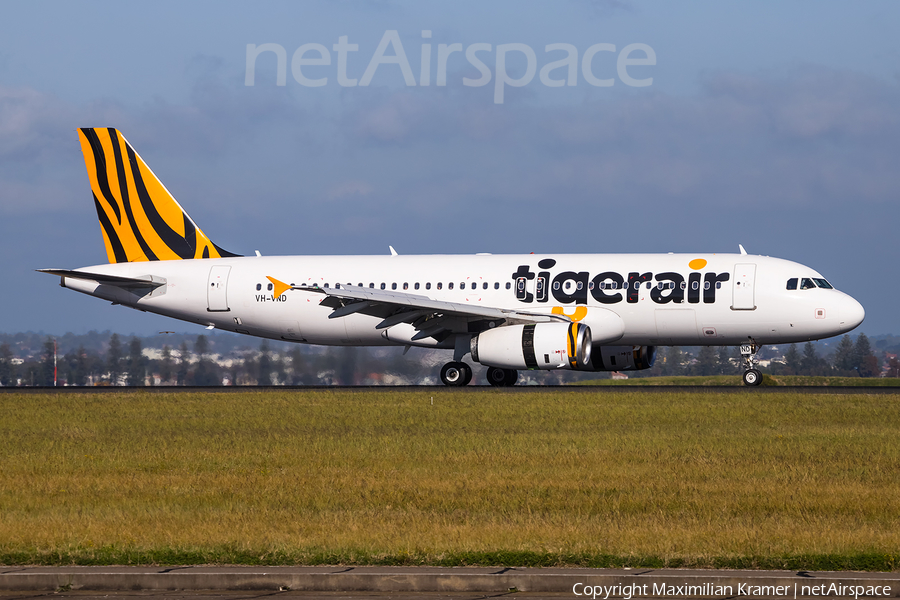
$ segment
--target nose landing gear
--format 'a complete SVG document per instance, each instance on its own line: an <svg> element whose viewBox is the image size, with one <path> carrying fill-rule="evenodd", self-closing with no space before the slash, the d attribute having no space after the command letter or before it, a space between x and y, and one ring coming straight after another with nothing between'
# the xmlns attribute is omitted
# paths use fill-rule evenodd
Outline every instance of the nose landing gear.
<svg viewBox="0 0 900 600"><path fill-rule="evenodd" d="M742 376L743 383L747 386L757 386L761 384L763 379L762 374L756 367L759 361L756 355L761 347L752 338L748 338L750 343L741 345L740 348L741 355L744 362L744 370Z"/></svg>

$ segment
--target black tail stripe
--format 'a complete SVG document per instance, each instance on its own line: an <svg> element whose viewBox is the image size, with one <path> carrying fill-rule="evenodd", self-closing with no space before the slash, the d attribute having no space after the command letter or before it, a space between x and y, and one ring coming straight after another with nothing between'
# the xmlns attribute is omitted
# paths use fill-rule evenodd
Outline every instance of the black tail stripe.
<svg viewBox="0 0 900 600"><path fill-rule="evenodd" d="M136 222L131 206L130 202L126 201L124 204L125 213L132 231L146 258L151 261L158 260L158 258L144 239ZM116 161L117 168L124 168L123 164L117 136L115 134L115 130L111 130L110 134L112 138L112 143Z"/></svg>
<svg viewBox="0 0 900 600"><path fill-rule="evenodd" d="M140 203L152 227L163 243L178 256L183 259L194 258L194 249L190 247L185 238L181 236L166 223L157 210L148 192L141 176L137 158L132 147L126 143L126 148L136 189Z"/></svg>
<svg viewBox="0 0 900 600"><path fill-rule="evenodd" d="M94 200L100 222L103 229L110 243L117 263L128 262L127 256L114 227L107 216L95 194Z"/></svg>
<svg viewBox="0 0 900 600"><path fill-rule="evenodd" d="M123 224L120 207L113 196L109 187L106 168L106 158L97 134L93 128L86 128L82 130L91 146L93 153L96 172L96 178L102 195L107 204L111 207L115 214L119 225Z"/></svg>

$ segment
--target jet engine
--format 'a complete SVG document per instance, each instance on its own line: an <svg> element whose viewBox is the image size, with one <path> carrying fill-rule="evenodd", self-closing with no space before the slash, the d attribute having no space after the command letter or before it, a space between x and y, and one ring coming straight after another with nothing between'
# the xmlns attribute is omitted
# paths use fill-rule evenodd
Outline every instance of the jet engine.
<svg viewBox="0 0 900 600"><path fill-rule="evenodd" d="M574 321L573 323L543 323L506 326L481 332L471 340L470 349L473 360L484 365L506 369L531 369L548 370L561 368L590 370L592 344L590 327Z"/></svg>
<svg viewBox="0 0 900 600"><path fill-rule="evenodd" d="M655 362L656 346L595 346L592 350L590 364L580 370L599 371L613 371L642 370L651 368Z"/></svg>

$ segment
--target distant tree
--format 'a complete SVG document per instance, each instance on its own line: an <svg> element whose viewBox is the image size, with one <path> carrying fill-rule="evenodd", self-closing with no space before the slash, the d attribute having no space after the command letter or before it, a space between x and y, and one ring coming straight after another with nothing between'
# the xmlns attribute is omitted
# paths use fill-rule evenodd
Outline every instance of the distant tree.
<svg viewBox="0 0 900 600"><path fill-rule="evenodd" d="M170 347L167 345L163 345L162 354L159 366L160 378L163 383L164 384L168 382L173 378L174 372L174 363Z"/></svg>
<svg viewBox="0 0 900 600"><path fill-rule="evenodd" d="M44 344L39 370L36 372L37 380L36 385L47 386L53 386L55 373L57 367L56 362L56 342L52 337L48 337Z"/></svg>
<svg viewBox="0 0 900 600"><path fill-rule="evenodd" d="M822 360L818 355L812 342L807 342L804 346L803 356L801 360L801 365L800 374L810 376L822 374Z"/></svg>
<svg viewBox="0 0 900 600"><path fill-rule="evenodd" d="M684 375L684 355L681 349L677 346L667 347L660 366L660 375L667 376Z"/></svg>
<svg viewBox="0 0 900 600"><path fill-rule="evenodd" d="M718 368L718 354L714 348L710 346L704 346L699 349L696 363L693 370L696 375L705 376L709 376L717 374Z"/></svg>
<svg viewBox="0 0 900 600"><path fill-rule="evenodd" d="M258 360L258 367L257 385L271 385L272 366L271 357L268 340L263 339L260 345Z"/></svg>
<svg viewBox="0 0 900 600"><path fill-rule="evenodd" d="M119 378L122 372L122 348L120 339L118 334L113 333L109 340L109 347L107 353L107 367L109 374L110 385L114 386L118 385Z"/></svg>
<svg viewBox="0 0 900 600"><path fill-rule="evenodd" d="M207 356L209 346L207 337L204 335L199 335L194 346L195 351L198 357L198 361L193 373L193 377L189 380L191 384L201 386L210 386L221 385L221 379L218 375L216 366L212 362Z"/></svg>
<svg viewBox="0 0 900 600"><path fill-rule="evenodd" d="M295 346L291 351L289 355L290 359L290 380L291 385L301 385L306 383L306 377L304 371L304 363L302 355L299 348Z"/></svg>
<svg viewBox="0 0 900 600"><path fill-rule="evenodd" d="M874 377L880 374L879 361L872 351L870 343L867 337L864 333L860 333L854 347L854 355L860 377Z"/></svg>
<svg viewBox="0 0 900 600"><path fill-rule="evenodd" d="M129 352L127 360L127 374L126 385L131 386L143 386L145 382L146 368L146 361L143 355L141 341L136 337L132 337L129 344Z"/></svg>
<svg viewBox="0 0 900 600"><path fill-rule="evenodd" d="M177 372L176 371L177 385L184 386L189 372L190 358L190 352L186 341L183 341L179 348L179 353L180 353Z"/></svg>
<svg viewBox="0 0 900 600"><path fill-rule="evenodd" d="M717 374L723 375L734 373L734 367L730 361L729 350L729 346L719 347L717 361Z"/></svg>
<svg viewBox="0 0 900 600"><path fill-rule="evenodd" d="M785 373L789 375L798 375L802 368L802 358L796 344L791 344L784 356L785 362Z"/></svg>
<svg viewBox="0 0 900 600"><path fill-rule="evenodd" d="M841 339L836 348L833 361L833 365L836 371L845 375L849 374L857 368L858 364L853 341L849 335L844 335Z"/></svg>
<svg viewBox="0 0 900 600"><path fill-rule="evenodd" d="M886 376L894 378L900 377L900 361L895 355L889 359L888 363L888 367Z"/></svg>
<svg viewBox="0 0 900 600"><path fill-rule="evenodd" d="M341 348L338 353L338 363L336 366L336 373L341 385L354 385L356 382L358 355L357 348L353 346L347 346Z"/></svg>
<svg viewBox="0 0 900 600"><path fill-rule="evenodd" d="M14 356L9 343L3 343L0 347L0 385L5 386L12 386L16 384L16 366L13 362Z"/></svg>

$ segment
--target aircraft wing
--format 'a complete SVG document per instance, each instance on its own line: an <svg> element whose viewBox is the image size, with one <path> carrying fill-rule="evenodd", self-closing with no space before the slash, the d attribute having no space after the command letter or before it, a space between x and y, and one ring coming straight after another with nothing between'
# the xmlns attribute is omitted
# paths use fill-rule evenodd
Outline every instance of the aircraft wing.
<svg viewBox="0 0 900 600"><path fill-rule="evenodd" d="M318 294L325 296L319 304L334 309L328 318L338 318L357 313L383 318L375 329L383 329L407 322L419 330L412 340L438 336L445 333L468 332L468 323L474 321L496 322L494 326L507 323L570 322L570 318L561 315L512 310L472 304L441 301L421 295L355 286L342 285L338 288L291 286L269 277L275 286L276 297L289 289Z"/></svg>

